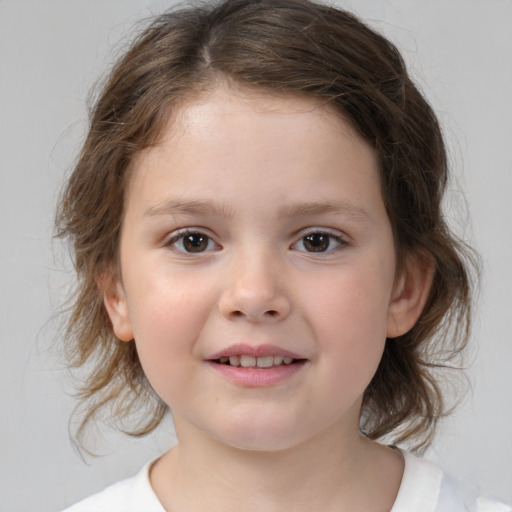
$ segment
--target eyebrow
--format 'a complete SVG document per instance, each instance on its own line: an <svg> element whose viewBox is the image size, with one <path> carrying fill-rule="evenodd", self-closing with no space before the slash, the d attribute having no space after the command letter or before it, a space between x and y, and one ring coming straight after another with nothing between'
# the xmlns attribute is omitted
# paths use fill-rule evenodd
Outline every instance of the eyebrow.
<svg viewBox="0 0 512 512"><path fill-rule="evenodd" d="M144 217L151 217L159 215L171 215L175 214L194 215L216 215L222 217L230 218L233 217L233 213L226 208L208 200L195 200L169 199L148 208L144 213Z"/></svg>
<svg viewBox="0 0 512 512"><path fill-rule="evenodd" d="M337 214L342 214L354 220L361 221L367 223L371 221L371 218L368 212L364 209L349 201L311 201L313 202L299 203L283 207L280 211L280 215L288 217L292 217L312 215Z"/></svg>
<svg viewBox="0 0 512 512"><path fill-rule="evenodd" d="M354 220L367 223L371 221L370 215L362 208L349 201L313 201L309 202L293 204L282 207L279 211L279 216L291 218L311 215L342 214ZM208 200L197 200L169 199L148 208L144 213L144 217L151 217L161 215L174 215L178 214L189 215L213 215L225 218L232 218L234 215L234 211Z"/></svg>

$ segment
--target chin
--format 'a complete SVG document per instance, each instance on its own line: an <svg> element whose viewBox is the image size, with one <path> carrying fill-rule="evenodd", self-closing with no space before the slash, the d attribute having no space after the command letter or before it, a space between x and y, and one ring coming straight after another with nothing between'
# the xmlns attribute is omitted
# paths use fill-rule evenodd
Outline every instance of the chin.
<svg viewBox="0 0 512 512"><path fill-rule="evenodd" d="M275 425L256 425L253 423L245 428L231 429L223 435L214 435L210 434L214 439L237 450L259 452L276 452L288 450L305 441L305 439L299 439L293 434L297 434L297 430L296 426L288 428L279 428Z"/></svg>
<svg viewBox="0 0 512 512"><path fill-rule="evenodd" d="M264 439L257 439L249 440L245 439L235 440L236 441L231 440L226 444L232 448L245 452L264 453L272 453L283 452L293 448L296 444L290 442L289 439L285 442L284 440Z"/></svg>

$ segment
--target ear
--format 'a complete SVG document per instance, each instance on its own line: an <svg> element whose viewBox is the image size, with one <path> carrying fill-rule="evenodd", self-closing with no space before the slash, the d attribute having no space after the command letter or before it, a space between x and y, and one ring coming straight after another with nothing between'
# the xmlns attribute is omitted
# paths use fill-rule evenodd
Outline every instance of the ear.
<svg viewBox="0 0 512 512"><path fill-rule="evenodd" d="M387 328L386 337L391 338L400 336L406 333L415 325L423 310L429 294L435 270L433 262L429 258L423 257L417 254L411 253L407 256L405 267L395 284L388 314Z"/></svg>
<svg viewBox="0 0 512 512"><path fill-rule="evenodd" d="M125 291L120 279L102 274L98 280L98 285L103 294L103 299L105 307L112 324L114 333L119 340L123 341L133 341L134 335L130 319Z"/></svg>

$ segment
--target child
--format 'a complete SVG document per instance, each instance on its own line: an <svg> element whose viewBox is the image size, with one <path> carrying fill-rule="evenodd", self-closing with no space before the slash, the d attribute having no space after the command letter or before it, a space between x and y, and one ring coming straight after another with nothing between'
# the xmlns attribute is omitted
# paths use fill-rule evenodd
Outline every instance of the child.
<svg viewBox="0 0 512 512"><path fill-rule="evenodd" d="M231 0L160 15L116 65L94 107L88 136L63 195L57 219L58 234L72 241L80 286L67 331L72 366L93 365L80 391L85 412L78 433L79 439L92 421L108 413L121 424L136 417L130 433L140 436L154 430L168 410L172 411L178 444L136 475L74 506L69 511L236 511L440 512L511 510L505 506L480 500L467 504L436 466L394 446L402 442L419 454L431 443L438 420L446 413L438 377L443 366L463 350L469 334L471 282L469 270L470 252L450 234L439 208L447 178L446 151L435 115L409 77L395 46L346 12L304 0Z"/></svg>

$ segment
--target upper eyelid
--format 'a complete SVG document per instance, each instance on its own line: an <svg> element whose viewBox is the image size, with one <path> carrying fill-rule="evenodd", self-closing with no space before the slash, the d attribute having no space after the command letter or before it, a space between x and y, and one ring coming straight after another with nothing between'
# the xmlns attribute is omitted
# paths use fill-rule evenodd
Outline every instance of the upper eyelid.
<svg viewBox="0 0 512 512"><path fill-rule="evenodd" d="M187 235L192 234L200 234L205 236L210 239L213 243L219 247L221 247L221 245L218 241L215 236L211 234L210 230L205 228L193 227L188 227L184 228L180 228L173 231L167 236L163 239L163 246L169 246L177 241L181 238Z"/></svg>
<svg viewBox="0 0 512 512"><path fill-rule="evenodd" d="M172 231L166 238L167 242L171 240L179 238L188 234L201 234L206 236L210 238L215 241L215 235L212 234L210 230L200 227L188 227L184 228L179 228Z"/></svg>
<svg viewBox="0 0 512 512"><path fill-rule="evenodd" d="M307 252L307 254L312 254L325 257L336 253L338 249L353 245L351 239L345 234L337 229L327 228L307 228L300 231L295 237L293 243L290 244L289 249L293 251L297 250L300 252ZM337 242L338 246L326 251L311 252L299 250L297 247L308 235L321 234L326 235Z"/></svg>
<svg viewBox="0 0 512 512"><path fill-rule="evenodd" d="M347 244L351 242L351 237L344 232L338 229L324 227L314 226L297 230L291 237L294 241L290 244L293 245L305 237L311 234L320 233L328 235L338 239L342 242ZM165 237L164 245L168 245L172 241L176 240L185 235L199 233L208 237L217 245L221 246L217 236L208 228L196 226L187 226L189 227L178 228L174 230Z"/></svg>
<svg viewBox="0 0 512 512"><path fill-rule="evenodd" d="M325 234L339 239L348 242L351 237L344 232L340 230L335 228L315 227L310 228L306 228L302 229L295 233L294 237L297 241L306 236L317 233Z"/></svg>

